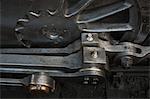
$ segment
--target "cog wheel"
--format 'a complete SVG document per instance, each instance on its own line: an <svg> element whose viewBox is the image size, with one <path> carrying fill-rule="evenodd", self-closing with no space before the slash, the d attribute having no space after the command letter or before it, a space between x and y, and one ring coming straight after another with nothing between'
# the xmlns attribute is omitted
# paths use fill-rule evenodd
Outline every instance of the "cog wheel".
<svg viewBox="0 0 150 99"><path fill-rule="evenodd" d="M80 0L48 0L40 1L34 0L36 1L32 1L31 8L30 7L31 10L27 12L23 18L18 19L17 24L15 28L16 34L18 39L24 46L29 47L64 47L71 43L72 42L80 38L80 34L83 32L96 33L107 33L115 40L119 42L124 41L129 41L134 42L140 29L141 24L140 17L138 2L135 0ZM145 40L141 40L140 44L142 42Z"/></svg>

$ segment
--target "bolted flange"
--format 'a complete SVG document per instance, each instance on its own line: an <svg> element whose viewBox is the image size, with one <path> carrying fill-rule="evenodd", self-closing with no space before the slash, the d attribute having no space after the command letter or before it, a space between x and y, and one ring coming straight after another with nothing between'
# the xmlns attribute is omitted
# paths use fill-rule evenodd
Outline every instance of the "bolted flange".
<svg viewBox="0 0 150 99"><path fill-rule="evenodd" d="M79 71L82 72L89 72L89 75L84 76L83 80L83 84L87 85L88 84L92 85L96 85L100 82L105 79L105 73L102 69L95 67L87 67L89 68L84 68ZM93 76L90 76L90 74L93 74Z"/></svg>

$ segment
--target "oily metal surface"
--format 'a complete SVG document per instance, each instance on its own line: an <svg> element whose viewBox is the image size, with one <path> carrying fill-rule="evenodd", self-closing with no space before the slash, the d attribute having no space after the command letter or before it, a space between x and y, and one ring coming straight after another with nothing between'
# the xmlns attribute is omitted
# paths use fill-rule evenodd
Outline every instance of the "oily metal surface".
<svg viewBox="0 0 150 99"><path fill-rule="evenodd" d="M147 9L147 6L144 6L137 2L138 0L25 0L1 0L2 6L2 23L0 23L1 29L1 42L0 46L5 48L1 48L0 57L0 73L2 74L0 78L0 86L9 86L7 88L11 90L10 86L19 86L29 87L32 90L41 90L43 88L47 93L47 87L54 86L51 83L49 77L56 81L56 90L51 94L45 95L46 98L53 97L62 98L66 97L73 98L77 97L92 98L110 98L114 97L121 98L121 97L126 98L148 97L149 87L148 83L149 79L148 75L150 71L149 66L150 53L149 40L149 24L143 18L149 13L143 9ZM13 94L14 97L13 91L9 93L8 90L1 94L5 97L9 97ZM28 97L30 94L28 92L19 97ZM43 76L38 76L35 74L41 74L42 72ZM142 21L138 19L142 17Z"/></svg>
<svg viewBox="0 0 150 99"><path fill-rule="evenodd" d="M24 47L22 46L29 47L62 47L66 46L70 43L79 38L80 38L80 34L82 31L91 32L120 32L124 31L126 35L127 36L123 36L123 40L131 34L133 34L132 38L133 39L136 34L131 30L135 29L134 30L138 29L136 25L135 25L138 19L137 11L136 9L138 8L137 3L133 0L132 1L128 0L123 1L121 0L102 0L101 2L97 0L81 0L77 2L78 1L70 0L72 1L66 0L43 0L45 1L39 0L11 0L13 1L5 0L1 0L2 5L2 9L1 36L1 46L4 47ZM119 24L118 24L118 21L120 23L127 19L132 20L132 10L136 15L136 17L134 21L124 24L125 23ZM112 16L120 13L126 17L124 18L117 19L115 18L111 18L111 15ZM109 17L107 23L104 23L98 24L95 22L106 18ZM131 10L131 15L127 16L127 10ZM117 22L117 23L113 23L113 21L111 24L111 20L113 20ZM89 19L87 21L83 20L85 19ZM79 24L81 23L85 22L84 23L86 24ZM120 36L118 39L121 40ZM131 38L130 41L133 41ZM118 15L117 16L114 17L118 17ZM132 32L129 34L130 33L127 32ZM17 6L14 5L19 5ZM17 40L16 38L17 35Z"/></svg>

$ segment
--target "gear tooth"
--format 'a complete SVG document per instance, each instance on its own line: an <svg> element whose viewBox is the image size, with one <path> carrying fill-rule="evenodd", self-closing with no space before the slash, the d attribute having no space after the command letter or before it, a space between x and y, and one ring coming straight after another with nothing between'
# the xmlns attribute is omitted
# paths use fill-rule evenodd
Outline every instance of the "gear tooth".
<svg viewBox="0 0 150 99"><path fill-rule="evenodd" d="M19 27L21 26L15 28L16 33L17 32L19 32L19 31L24 29L24 27Z"/></svg>
<svg viewBox="0 0 150 99"><path fill-rule="evenodd" d="M25 47L30 48L31 46L31 42L28 40L21 40L22 43Z"/></svg>
<svg viewBox="0 0 150 99"><path fill-rule="evenodd" d="M55 15L57 11L53 11L47 10L45 11L50 15Z"/></svg>
<svg viewBox="0 0 150 99"><path fill-rule="evenodd" d="M18 22L29 22L29 19L21 18L23 19L18 19Z"/></svg>
<svg viewBox="0 0 150 99"><path fill-rule="evenodd" d="M37 12L30 11L29 14L33 16L38 18L39 17L41 16L40 13L35 13Z"/></svg>
<svg viewBox="0 0 150 99"><path fill-rule="evenodd" d="M16 27L24 27L24 22L18 21Z"/></svg>
<svg viewBox="0 0 150 99"><path fill-rule="evenodd" d="M23 35L22 34L18 32L17 34L16 32L17 38L19 41L23 40Z"/></svg>

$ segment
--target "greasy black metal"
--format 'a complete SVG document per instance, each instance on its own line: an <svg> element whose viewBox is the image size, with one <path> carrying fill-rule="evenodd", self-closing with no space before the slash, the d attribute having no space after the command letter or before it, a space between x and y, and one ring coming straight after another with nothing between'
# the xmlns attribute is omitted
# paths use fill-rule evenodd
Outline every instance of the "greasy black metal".
<svg viewBox="0 0 150 99"><path fill-rule="evenodd" d="M0 65L5 67L6 66L10 66L8 67L15 66L20 66L31 67L29 66L34 67L46 67L61 68L76 69L81 68L82 66L82 59L81 52L77 52L79 53L68 55L70 56L50 56L34 55L22 55L6 54L1 54L0 57L1 57L0 60Z"/></svg>
<svg viewBox="0 0 150 99"><path fill-rule="evenodd" d="M9 72L13 73L22 74L22 73L29 74L34 74L43 72L50 76L55 78L56 77L67 77L69 78L74 77L72 78L76 77L81 76L79 77L84 76L82 77L90 75L92 76L95 76L100 75L98 76L102 76L104 75L100 72L85 71L83 72L78 71L74 73L65 73L61 71L57 70L58 71L54 70L44 70L38 69L40 70L36 69L23 69L15 68L11 69L7 68L2 68L0 69L4 72L2 73L11 73ZM21 79L9 78L1 78L0 84L3 85L19 86L26 85L30 84L30 75L28 78L28 76L26 77ZM145 74L146 73L150 72L150 71L147 66L135 67L137 66L132 66L132 68L127 69L117 68L115 67L110 70L110 71L116 73L114 72L118 72L131 73L131 72L138 73L140 75L147 75ZM143 72L146 72L144 74L143 73Z"/></svg>
<svg viewBox="0 0 150 99"><path fill-rule="evenodd" d="M139 15L138 17L137 11L138 7L135 1L137 0L133 0L117 1L114 0L114 3L107 5L103 7L103 6L98 9L94 9L92 6L95 0L82 0L78 1L58 0L53 1L49 0L43 1L41 0L37 2L36 0L34 1L27 0L27 1L23 0L21 1L15 0L10 2L7 0L3 0L1 1L2 5L2 11L1 15L2 20L1 24L2 29L1 38L1 46L4 47L24 47L22 46L31 47L62 47L66 46L70 43L79 38L80 38L80 34L82 31L91 32L102 32L125 31L131 31L131 33L127 33L123 36L122 40L126 38L131 34L135 37L137 35L132 31L133 29L136 33L138 26L139 28L139 24L137 24ZM108 17L128 10L130 10L130 15L125 18L130 20L129 22L130 24L127 23L127 25L110 23L111 21L112 20L108 19L109 24L95 24L96 20L104 19ZM81 22L87 17L89 21ZM86 23L86 25L80 26L80 23ZM104 1L96 1L99 3L104 3ZM17 40L16 38L14 34L16 33L13 32L16 32ZM7 23L9 23L9 26L7 27ZM8 34L9 32L9 37L5 34ZM19 6L15 6L15 4L19 5ZM133 18L132 16L137 16ZM94 23L90 23L88 22L94 22ZM48 4L50 1L50 5ZM6 7L9 6L9 8ZM74 3L76 4L71 4ZM87 10L85 9L88 8ZM79 18L82 17L84 18ZM136 24L138 25L133 25Z"/></svg>
<svg viewBox="0 0 150 99"><path fill-rule="evenodd" d="M91 32L95 33L96 32L100 33L105 32L116 32L121 31L119 32L124 31L129 31L133 30L132 26L128 24L121 24L117 23L119 24L107 23L109 24L105 23L89 23L85 24L80 24L79 27L82 31L87 32Z"/></svg>
<svg viewBox="0 0 150 99"><path fill-rule="evenodd" d="M63 48L29 48L31 49L24 48L8 48L10 49L6 48L1 48L1 53L6 54L21 54L34 55L32 54L41 55L52 55L50 54L57 55L66 55L64 56L69 55L73 53L77 52L81 50L81 44L80 40L76 40L78 41L73 41L75 42L71 43L67 46Z"/></svg>
<svg viewBox="0 0 150 99"><path fill-rule="evenodd" d="M46 45L50 47L54 46L58 47L62 47L66 46L70 43L79 38L80 31L79 30L74 20L70 19L66 19L64 16L60 15L61 12L58 13L60 14L51 15L50 16L48 12L44 10L39 13L38 14L33 11L34 12L26 12L28 13L24 15L28 17L24 19L27 20L26 22L21 20L20 18L18 22L17 21L17 25L15 28L16 34L18 39L24 46L29 47L33 45L38 46L38 44ZM30 41L30 44L28 44L28 41ZM72 33L75 32L74 34ZM32 37L31 35L32 33ZM56 20L58 21L55 21ZM36 25L37 24L39 25Z"/></svg>
<svg viewBox="0 0 150 99"><path fill-rule="evenodd" d="M48 93L49 96L45 95L46 99L54 95L54 98L69 98L109 98L147 98L149 90L149 74L150 70L149 68L150 64L149 62L150 58L149 51L150 40L149 19L149 0L0 0L1 5L0 40L0 74L0 85L12 87L16 86L21 87L23 86L32 90L43 90L47 93L49 88L54 89L52 94ZM11 97L11 93L14 96L13 92L7 92L8 96L4 91L3 97ZM23 97L26 96L23 92ZM45 75L43 77L39 74Z"/></svg>
<svg viewBox="0 0 150 99"><path fill-rule="evenodd" d="M150 31L150 27L148 23L143 24L145 23L143 23L140 28L140 30L134 42L138 43L142 43L146 40L145 39L149 37Z"/></svg>
<svg viewBox="0 0 150 99"><path fill-rule="evenodd" d="M83 71L77 71L73 73L65 73L64 71L56 70L57 69L53 70L47 70L37 69L35 68L31 69L21 68L23 69L17 68L12 68L14 69L10 68L1 68L0 72L1 71L3 73L8 73L12 72L10 73L25 74L30 74L39 73L43 72L48 74L49 76L54 77L68 77L68 78L72 77L76 77L89 76L98 76L102 77L100 76L104 77L104 72L98 71L91 71L93 70L89 71L88 70L86 71L87 70Z"/></svg>
<svg viewBox="0 0 150 99"><path fill-rule="evenodd" d="M120 12L130 8L130 7L133 5L127 2L121 1L122 2L118 2L109 6L104 7L96 9L93 11L87 11L80 14L78 18L77 23L87 23L96 21L101 19L112 15Z"/></svg>
<svg viewBox="0 0 150 99"><path fill-rule="evenodd" d="M141 19L140 14L142 14L138 11L140 10L139 7L138 2L135 0L126 0L127 2L133 4L133 7L130 8L129 13L129 23L133 28L133 30L132 31L128 31L124 34L120 40L123 41L129 41L134 42L134 39L136 39L137 33L139 30L142 22Z"/></svg>
<svg viewBox="0 0 150 99"><path fill-rule="evenodd" d="M81 0L79 1L74 5L68 8L65 12L65 17L70 17L78 13L83 10L90 4L91 4L91 2L95 1L93 0ZM68 6L69 6L69 5L68 4Z"/></svg>

